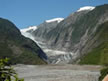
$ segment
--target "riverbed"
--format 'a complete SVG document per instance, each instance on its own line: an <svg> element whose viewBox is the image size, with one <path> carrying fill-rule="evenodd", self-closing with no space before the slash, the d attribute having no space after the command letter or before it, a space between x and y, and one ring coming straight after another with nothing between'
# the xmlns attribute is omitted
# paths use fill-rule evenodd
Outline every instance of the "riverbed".
<svg viewBox="0 0 108 81"><path fill-rule="evenodd" d="M64 65L18 65L14 66L14 67L20 78L24 78L25 80L26 81L98 81L98 77L100 76L100 72L101 66L84 65L83 66L79 65L72 65L66 64Z"/></svg>

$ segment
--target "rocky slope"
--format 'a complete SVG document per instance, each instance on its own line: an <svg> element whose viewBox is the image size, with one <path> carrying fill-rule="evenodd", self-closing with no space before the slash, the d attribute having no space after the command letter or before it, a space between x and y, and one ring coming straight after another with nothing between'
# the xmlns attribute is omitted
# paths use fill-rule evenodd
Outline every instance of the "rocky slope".
<svg viewBox="0 0 108 81"><path fill-rule="evenodd" d="M44 39L47 33L51 30L56 27L58 23L59 23L64 19L62 18L54 18L56 19L47 20L43 22L43 23L38 26L37 27L39 28L32 33L35 34L36 37L43 38Z"/></svg>
<svg viewBox="0 0 108 81"><path fill-rule="evenodd" d="M80 64L102 64L107 65L108 63L108 21L106 22L99 26L99 27L96 32L94 36L95 39L96 37L94 45L97 44L97 46L88 53L81 59ZM91 59L92 57L92 61ZM97 58L94 58L95 57Z"/></svg>
<svg viewBox="0 0 108 81"><path fill-rule="evenodd" d="M104 24L103 23L108 21L108 4L103 5L99 6L95 7L85 7L81 8L77 11L73 13L69 16L59 23L58 23L56 27L51 28L51 27L47 29L48 30L46 34L46 30L42 29L45 28L43 27L47 28L44 24L41 30L41 27L39 28L40 30L37 29L37 30L32 32L32 35L36 41L39 37L41 39L38 41L44 42L48 48L48 49L52 50L61 51L64 53L59 52L58 54L54 54L53 51L49 51L49 50L46 52L50 59L51 61L52 59L54 63L58 63L62 61L66 63L73 63L77 61L78 62L82 57L86 55L90 52L95 48L102 44L104 42L101 40L99 40L100 34L96 32L100 29L100 25ZM45 33L41 33L42 30ZM38 32L36 31L38 30ZM44 41L41 41L42 40Z"/></svg>
<svg viewBox="0 0 108 81"><path fill-rule="evenodd" d="M46 64L47 57L45 53L41 50L39 46L30 39L23 36L21 34L18 28L11 22L5 19L1 18L0 19L0 58L2 58L6 57L10 58L12 63L14 64L16 63L31 64Z"/></svg>
<svg viewBox="0 0 108 81"><path fill-rule="evenodd" d="M62 22L57 25L57 27L50 31L46 37L48 42L53 48L54 49L63 50L67 51L72 52L74 53L72 57L72 61L71 59L70 62L73 62L79 59L85 54L86 54L92 50L94 48L98 46L103 42L97 39L99 34L96 32L101 24L107 21L108 21L108 5L104 5L102 6L98 6L94 9L91 11L84 11L76 12L72 14ZM72 20L69 20L70 19Z"/></svg>

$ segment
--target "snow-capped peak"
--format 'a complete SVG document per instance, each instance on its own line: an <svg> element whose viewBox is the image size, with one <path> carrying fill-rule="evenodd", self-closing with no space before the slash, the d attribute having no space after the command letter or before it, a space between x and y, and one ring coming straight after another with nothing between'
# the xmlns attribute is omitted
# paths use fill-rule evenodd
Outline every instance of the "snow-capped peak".
<svg viewBox="0 0 108 81"><path fill-rule="evenodd" d="M59 23L63 20L65 19L63 18L55 18L53 19L44 21L48 23L57 21Z"/></svg>
<svg viewBox="0 0 108 81"><path fill-rule="evenodd" d="M33 31L37 29L37 26L30 26L30 27L19 30L22 32L26 32L30 30L34 30Z"/></svg>
<svg viewBox="0 0 108 81"><path fill-rule="evenodd" d="M78 10L76 11L78 12L86 10L92 10L96 8L92 6L84 6L86 7L82 7Z"/></svg>

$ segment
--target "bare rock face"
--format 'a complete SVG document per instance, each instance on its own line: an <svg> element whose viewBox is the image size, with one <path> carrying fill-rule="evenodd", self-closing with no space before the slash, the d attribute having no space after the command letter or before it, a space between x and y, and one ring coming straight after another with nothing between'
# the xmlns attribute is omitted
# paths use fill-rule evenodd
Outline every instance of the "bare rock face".
<svg viewBox="0 0 108 81"><path fill-rule="evenodd" d="M38 28L38 29L34 31L33 30L33 35L35 35L37 37L41 38L45 38L48 32L57 26L57 24L61 22L63 19L64 18L54 18L56 19L47 20L43 22L43 23L36 27Z"/></svg>
<svg viewBox="0 0 108 81"><path fill-rule="evenodd" d="M102 41L98 40L98 37L99 33L97 33L97 31L100 25L105 22L108 21L108 5L101 5L103 6L98 6L94 9L91 11L85 11L77 12L72 14L63 21L57 25L57 27L50 31L46 37L49 45L54 49L62 50L67 52L71 52L75 54L73 55L72 56L72 60L71 58L70 63L72 63L77 60L79 59L85 54L89 52L94 48L102 43Z"/></svg>
<svg viewBox="0 0 108 81"><path fill-rule="evenodd" d="M72 14L60 22L58 23L54 22L52 23L48 23L44 22L44 23L38 26L37 30L36 30L31 33L35 40L38 40L36 41L44 43L44 48L42 44L40 44L41 48L46 52L49 57L50 61L56 63L60 63L61 61L65 63L75 63L83 56L87 53L91 51L94 48L100 45L103 41L99 40L98 41L99 35L99 33L97 33L97 29L98 30L100 25L105 22L108 21L108 6L107 4L105 5L98 6L95 8L93 8L89 10L83 10L72 13ZM61 51L66 53L57 52L53 53L55 51ZM46 49L53 50L52 52L50 51L46 51Z"/></svg>

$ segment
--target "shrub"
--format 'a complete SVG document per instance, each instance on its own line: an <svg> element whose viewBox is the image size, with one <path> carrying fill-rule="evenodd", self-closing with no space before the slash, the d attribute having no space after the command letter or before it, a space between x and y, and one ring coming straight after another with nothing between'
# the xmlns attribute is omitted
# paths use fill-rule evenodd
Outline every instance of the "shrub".
<svg viewBox="0 0 108 81"><path fill-rule="evenodd" d="M17 77L17 73L15 71L11 66L8 61L10 60L7 58L3 59L0 59L0 81L24 81L24 79L20 79Z"/></svg>

